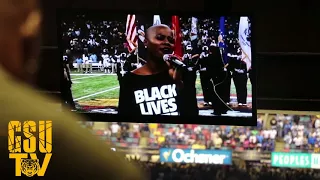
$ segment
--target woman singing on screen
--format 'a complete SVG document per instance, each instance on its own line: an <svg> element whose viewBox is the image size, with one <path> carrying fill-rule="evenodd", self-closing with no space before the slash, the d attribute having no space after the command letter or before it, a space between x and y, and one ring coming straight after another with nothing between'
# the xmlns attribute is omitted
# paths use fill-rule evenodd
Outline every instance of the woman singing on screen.
<svg viewBox="0 0 320 180"><path fill-rule="evenodd" d="M120 84L120 93L118 110L120 115L125 116L156 115L181 115L181 103L179 94L183 88L180 69L173 66L174 65L162 59L165 54L172 54L173 52L175 40L171 29L165 25L154 25L146 31L144 44L147 52L146 57L146 64L141 67L130 72L125 75L124 76Z"/></svg>

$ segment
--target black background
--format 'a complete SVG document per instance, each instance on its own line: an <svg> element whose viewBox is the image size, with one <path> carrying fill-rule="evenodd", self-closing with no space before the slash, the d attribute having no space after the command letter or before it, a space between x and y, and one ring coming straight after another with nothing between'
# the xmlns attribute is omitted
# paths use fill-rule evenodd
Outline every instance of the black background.
<svg viewBox="0 0 320 180"><path fill-rule="evenodd" d="M319 31L320 33L319 18L320 6L319 2L306 0L280 1L275 1L233 0L210 1L196 0L169 0L156 1L148 0L64 0L46 1L42 0L43 14L43 37L41 59L41 67L38 78L38 85L43 89L51 91L59 91L60 85L59 62L60 58L58 48L56 13L58 8L75 8L102 9L108 12L108 9L131 10L147 10L149 11L162 9L181 11L204 11L216 13L217 12L245 12L254 15L253 40L255 45L256 57L255 61L257 78L257 106L259 109L300 110L320 110L320 92L319 88L320 80L318 70L320 66Z"/></svg>

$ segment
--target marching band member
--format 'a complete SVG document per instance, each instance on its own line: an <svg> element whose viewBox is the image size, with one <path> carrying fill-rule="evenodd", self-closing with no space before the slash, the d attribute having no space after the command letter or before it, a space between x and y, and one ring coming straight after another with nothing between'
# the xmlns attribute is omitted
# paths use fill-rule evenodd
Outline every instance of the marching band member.
<svg viewBox="0 0 320 180"><path fill-rule="evenodd" d="M199 63L200 67L200 79L203 93L204 101L204 106L211 105L212 105L212 97L211 97L214 92L213 91L213 85L211 81L210 82L211 77L208 66L209 66L208 58L209 54L209 47L207 46L203 46L202 51L202 52L200 55Z"/></svg>
<svg viewBox="0 0 320 180"><path fill-rule="evenodd" d="M242 49L238 48L237 53L237 57L233 59L232 72L232 77L235 85L237 97L237 101L239 106L246 106L247 104L247 79L248 81L247 72L247 67L245 62L243 58L242 60L241 54L241 50Z"/></svg>

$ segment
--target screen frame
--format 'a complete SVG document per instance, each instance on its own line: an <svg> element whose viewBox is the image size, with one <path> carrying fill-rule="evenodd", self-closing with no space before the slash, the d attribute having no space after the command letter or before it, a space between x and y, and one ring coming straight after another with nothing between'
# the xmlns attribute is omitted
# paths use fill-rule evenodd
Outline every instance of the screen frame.
<svg viewBox="0 0 320 180"><path fill-rule="evenodd" d="M184 16L188 16L192 13L193 16L204 16L208 17L213 16L246 16L250 18L251 26L251 55L252 77L254 81L252 84L252 117L242 117L218 116L196 116L192 117L178 116L157 116L159 115L147 116L146 115L135 117L129 117L123 116L116 114L94 113L86 113L74 111L76 114L83 115L91 121L98 122L128 122L151 123L158 123L181 124L198 124L221 125L251 126L257 126L257 108L256 101L257 103L256 88L257 84L256 83L257 78L256 75L256 65L255 30L255 20L253 14L247 12L245 13L234 13L217 11L216 13L205 11L186 11L182 12L172 11L147 11L117 10L85 9L81 9L63 8L61 9L57 9L56 18L57 27L58 49L60 59L61 67L63 61L62 57L64 52L65 51L61 48L63 43L62 40L62 36L61 23L64 18L72 16L79 14L90 14L90 17L103 19L100 16L106 16L109 14L117 14L121 15L126 14L149 14L152 16L156 14L171 15ZM60 69L62 78L63 78L63 69ZM64 88L61 82L61 90ZM134 119L139 119L139 121L135 121Z"/></svg>

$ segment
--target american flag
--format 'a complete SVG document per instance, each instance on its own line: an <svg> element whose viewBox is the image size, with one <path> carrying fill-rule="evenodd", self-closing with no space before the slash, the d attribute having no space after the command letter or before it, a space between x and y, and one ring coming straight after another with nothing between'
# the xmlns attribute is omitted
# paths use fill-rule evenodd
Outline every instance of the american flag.
<svg viewBox="0 0 320 180"><path fill-rule="evenodd" d="M127 17L126 29L126 33L127 39L126 37L128 44L128 50L131 51L136 47L137 47L137 41L138 39L136 25L136 19L135 15L130 15L130 13Z"/></svg>

